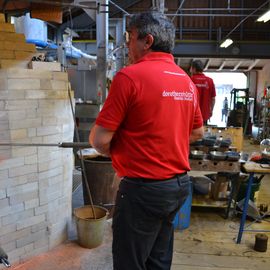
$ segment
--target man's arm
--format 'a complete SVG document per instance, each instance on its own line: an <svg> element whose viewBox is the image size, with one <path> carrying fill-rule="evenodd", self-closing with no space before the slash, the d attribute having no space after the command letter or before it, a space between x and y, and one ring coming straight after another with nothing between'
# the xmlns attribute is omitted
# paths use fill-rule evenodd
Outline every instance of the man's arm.
<svg viewBox="0 0 270 270"><path fill-rule="evenodd" d="M202 138L204 134L204 128L202 125L202 127L195 129L192 130L190 137L190 143L194 142Z"/></svg>
<svg viewBox="0 0 270 270"><path fill-rule="evenodd" d="M215 103L215 97L213 97L210 102L210 111L211 117L213 115L213 111Z"/></svg>
<svg viewBox="0 0 270 270"><path fill-rule="evenodd" d="M215 97L213 97L212 100L211 105L211 107L212 113L215 105Z"/></svg>
<svg viewBox="0 0 270 270"><path fill-rule="evenodd" d="M115 132L107 129L95 124L91 130L89 137L89 141L92 146L100 153L107 156L110 156L110 147L111 141Z"/></svg>

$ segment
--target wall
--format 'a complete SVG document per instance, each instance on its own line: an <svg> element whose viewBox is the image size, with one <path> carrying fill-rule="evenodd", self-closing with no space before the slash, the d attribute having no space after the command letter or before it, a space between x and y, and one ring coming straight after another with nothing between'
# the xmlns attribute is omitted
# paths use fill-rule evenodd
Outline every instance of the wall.
<svg viewBox="0 0 270 270"><path fill-rule="evenodd" d="M73 168L73 158L72 149L68 149L56 147L32 146L0 146L0 245L7 253L11 263L19 262L48 250L54 247L67 239L67 227L71 219L72 172ZM73 123L70 105L68 97L68 80L67 73L42 69L42 65L37 69L27 69L27 63L34 53L33 46L25 43L23 35L15 33L12 26L3 22L3 18L0 14L0 142L20 143L29 144L35 143L42 144L54 144L73 141Z"/></svg>
<svg viewBox="0 0 270 270"><path fill-rule="evenodd" d="M270 62L264 66L263 70L258 71L258 77L257 92L257 96L259 102L260 100L263 95L264 88L267 86L270 86Z"/></svg>

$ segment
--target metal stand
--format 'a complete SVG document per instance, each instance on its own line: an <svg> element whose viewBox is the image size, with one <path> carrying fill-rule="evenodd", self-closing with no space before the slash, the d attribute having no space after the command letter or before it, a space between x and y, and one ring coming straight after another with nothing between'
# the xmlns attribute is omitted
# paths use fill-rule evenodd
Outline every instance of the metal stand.
<svg viewBox="0 0 270 270"><path fill-rule="evenodd" d="M248 204L251 193L252 183L253 183L254 173L250 173L248 181L248 186L246 196L245 198L243 211L241 219L240 226L237 238L237 244L240 244L242 237L247 214Z"/></svg>

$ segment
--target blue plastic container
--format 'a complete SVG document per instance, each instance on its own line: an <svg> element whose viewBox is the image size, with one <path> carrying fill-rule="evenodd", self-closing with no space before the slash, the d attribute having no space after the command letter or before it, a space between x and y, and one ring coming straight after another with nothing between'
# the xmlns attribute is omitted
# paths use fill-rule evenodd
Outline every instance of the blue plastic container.
<svg viewBox="0 0 270 270"><path fill-rule="evenodd" d="M190 191L188 196L184 203L177 214L176 215L174 221L174 228L179 230L183 230L188 228L190 224L191 207L192 203L192 195L193 191L192 187L192 183L190 183Z"/></svg>

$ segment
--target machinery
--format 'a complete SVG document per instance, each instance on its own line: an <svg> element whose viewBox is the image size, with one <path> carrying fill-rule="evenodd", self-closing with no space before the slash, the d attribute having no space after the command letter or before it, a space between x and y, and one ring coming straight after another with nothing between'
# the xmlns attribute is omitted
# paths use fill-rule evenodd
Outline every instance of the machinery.
<svg viewBox="0 0 270 270"><path fill-rule="evenodd" d="M243 127L244 129L244 134L250 134L251 120L249 114L249 89L247 88L243 89L239 89L233 88L231 91L230 107L230 111L228 117L227 126L239 127Z"/></svg>

